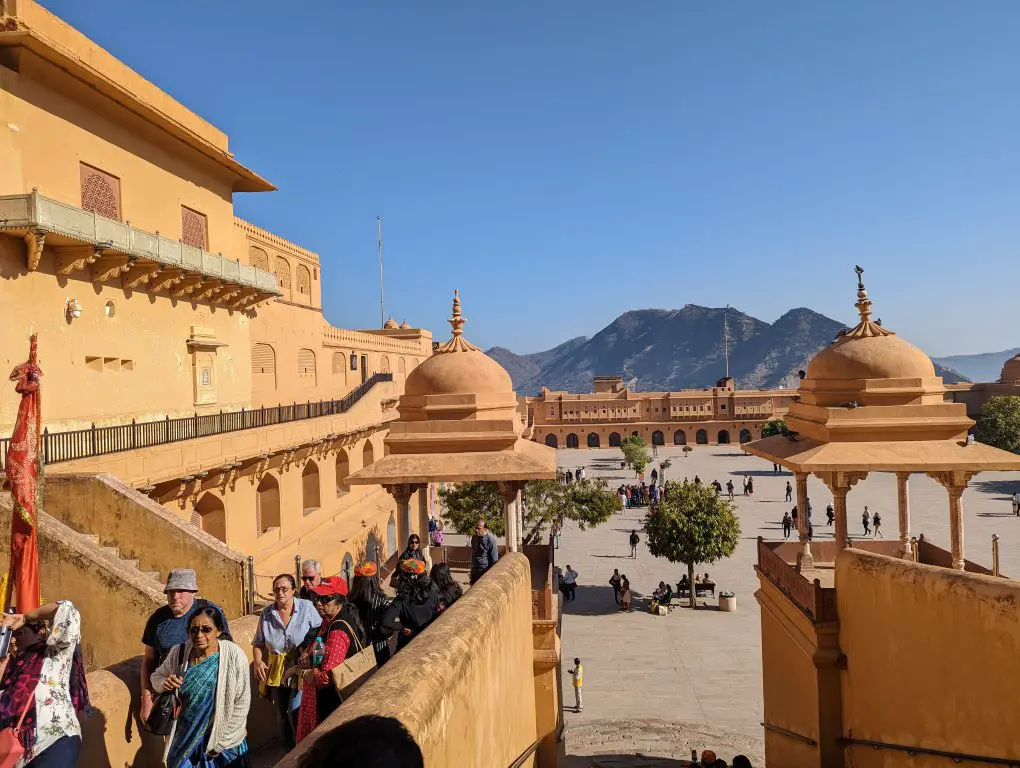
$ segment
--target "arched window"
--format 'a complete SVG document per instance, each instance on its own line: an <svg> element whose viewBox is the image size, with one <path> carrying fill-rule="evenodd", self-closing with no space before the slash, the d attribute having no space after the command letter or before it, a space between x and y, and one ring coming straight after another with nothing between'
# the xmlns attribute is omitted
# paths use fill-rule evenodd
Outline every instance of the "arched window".
<svg viewBox="0 0 1020 768"><path fill-rule="evenodd" d="M684 430L675 430L673 438L674 445L686 445L686 435Z"/></svg>
<svg viewBox="0 0 1020 768"><path fill-rule="evenodd" d="M639 432L637 431L632 431L631 436L633 437L637 437L639 436Z"/></svg>
<svg viewBox="0 0 1020 768"><path fill-rule="evenodd" d="M370 465L374 462L374 448L370 440L366 440L363 450L363 467L366 467Z"/></svg>
<svg viewBox="0 0 1020 768"><path fill-rule="evenodd" d="M270 268L270 262L268 254L265 250L256 246L249 246L249 261L250 265L258 269L269 272Z"/></svg>
<svg viewBox="0 0 1020 768"><path fill-rule="evenodd" d="M587 439L587 444L588 448L600 448L600 436L596 433L593 432L588 434Z"/></svg>
<svg viewBox="0 0 1020 768"><path fill-rule="evenodd" d="M380 358L379 368L379 372L386 373L390 373L390 361L387 355L382 355Z"/></svg>
<svg viewBox="0 0 1020 768"><path fill-rule="evenodd" d="M721 445L730 443L730 436L728 430L719 430L717 438L717 443Z"/></svg>
<svg viewBox="0 0 1020 768"><path fill-rule="evenodd" d="M280 488L277 480L272 474L265 474L262 479L257 489L256 500L256 518L258 534L263 534L272 529L280 528Z"/></svg>
<svg viewBox="0 0 1020 768"><path fill-rule="evenodd" d="M752 435L749 429L742 429L739 434L739 439L740 443L746 443L752 441Z"/></svg>
<svg viewBox="0 0 1020 768"><path fill-rule="evenodd" d="M610 448L611 447L620 447L622 441L619 432L611 432L608 438Z"/></svg>
<svg viewBox="0 0 1020 768"><path fill-rule="evenodd" d="M195 508L201 530L213 536L222 542L226 543L226 519L225 510L222 500L214 494L207 492L200 499Z"/></svg>
<svg viewBox="0 0 1020 768"><path fill-rule="evenodd" d="M296 286L298 294L304 296L310 296L310 292L311 274L307 267L300 263L296 270Z"/></svg>
<svg viewBox="0 0 1020 768"><path fill-rule="evenodd" d="M379 562L382 551L376 536L374 533L369 533L365 543L363 560L366 561Z"/></svg>
<svg viewBox="0 0 1020 768"><path fill-rule="evenodd" d="M340 572L340 574L345 580L349 589L353 577L354 565L353 559L350 553L345 553Z"/></svg>
<svg viewBox="0 0 1020 768"><path fill-rule="evenodd" d="M657 446L661 446L665 445L663 432L658 430L657 430L652 433L652 444Z"/></svg>
<svg viewBox="0 0 1020 768"><path fill-rule="evenodd" d="M578 448L579 444L578 436L574 433L569 433L566 438L566 448Z"/></svg>
<svg viewBox="0 0 1020 768"><path fill-rule="evenodd" d="M276 390L276 361L273 347L265 343L255 343L252 348L251 359L253 388L259 390Z"/></svg>
<svg viewBox="0 0 1020 768"><path fill-rule="evenodd" d="M696 434L696 443L699 445L708 445L707 431L703 429L699 429Z"/></svg>
<svg viewBox="0 0 1020 768"><path fill-rule="evenodd" d="M386 538L386 555L387 559L393 556L397 551L397 542L395 518L392 512L387 523Z"/></svg>
<svg viewBox="0 0 1020 768"><path fill-rule="evenodd" d="M298 348L298 382L299 386L312 387L316 386L316 365L315 354L311 349L303 348Z"/></svg>
<svg viewBox="0 0 1020 768"><path fill-rule="evenodd" d="M400 376L404 376L406 373L406 362L404 358L400 357L397 361L397 372Z"/></svg>
<svg viewBox="0 0 1020 768"><path fill-rule="evenodd" d="M302 505L304 514L308 514L316 509L320 508L320 480L318 468L314 461L309 460L306 464L302 472Z"/></svg>
<svg viewBox="0 0 1020 768"><path fill-rule="evenodd" d="M550 447L557 448L558 444L557 436L551 433L545 436L545 445Z"/></svg>
<svg viewBox="0 0 1020 768"><path fill-rule="evenodd" d="M336 494L338 498L349 490L346 483L346 479L350 473L349 459L345 450L341 449L337 453L335 466L336 474Z"/></svg>
<svg viewBox="0 0 1020 768"><path fill-rule="evenodd" d="M283 294L285 298L290 299L291 277L290 263L282 257L276 256L274 263L274 271L277 277L277 286Z"/></svg>

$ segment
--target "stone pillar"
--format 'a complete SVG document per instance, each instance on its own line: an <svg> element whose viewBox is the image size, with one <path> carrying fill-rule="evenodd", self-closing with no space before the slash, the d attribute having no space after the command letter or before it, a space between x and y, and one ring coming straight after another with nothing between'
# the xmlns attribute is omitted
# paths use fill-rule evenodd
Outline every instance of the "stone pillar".
<svg viewBox="0 0 1020 768"><path fill-rule="evenodd" d="M384 486L385 490L393 496L397 506L396 516L397 538L397 551L402 552L406 546L408 538L413 530L410 508L410 497L418 487L412 484L404 483Z"/></svg>
<svg viewBox="0 0 1020 768"><path fill-rule="evenodd" d="M935 480L947 490L949 499L950 527L950 543L952 559L952 568L956 570L965 570L964 543L964 529L962 499L962 495L969 481L977 473L956 470L955 471L929 472L928 476Z"/></svg>
<svg viewBox="0 0 1020 768"><path fill-rule="evenodd" d="M518 522L517 499L523 483L519 481L498 481L497 486L502 497L503 503L504 522L506 531L506 543L507 551L519 552L522 536L522 532Z"/></svg>
<svg viewBox="0 0 1020 768"><path fill-rule="evenodd" d="M910 520L909 497L909 479L911 472L896 472L897 484L899 539L903 547L903 558L912 560L912 551L910 543Z"/></svg>
<svg viewBox="0 0 1020 768"><path fill-rule="evenodd" d="M814 565L808 535L808 501L807 488L808 474L803 472L794 472L797 508L798 512L798 530L801 553L801 569L813 569Z"/></svg>
<svg viewBox="0 0 1020 768"><path fill-rule="evenodd" d="M849 542L847 524L847 496L850 489L859 481L867 477L867 472L838 471L820 473L816 475L823 481L833 494L833 507L834 505L837 551L847 548Z"/></svg>

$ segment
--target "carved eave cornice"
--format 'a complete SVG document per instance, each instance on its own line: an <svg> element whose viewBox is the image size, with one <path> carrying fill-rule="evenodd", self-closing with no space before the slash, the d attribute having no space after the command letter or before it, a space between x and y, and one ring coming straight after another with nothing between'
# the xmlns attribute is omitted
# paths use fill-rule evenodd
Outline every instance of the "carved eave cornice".
<svg viewBox="0 0 1020 768"><path fill-rule="evenodd" d="M160 265L153 262L137 262L129 268L123 279L123 287L127 289L136 289L147 283L160 272Z"/></svg>
<svg viewBox="0 0 1020 768"><path fill-rule="evenodd" d="M177 283L183 278L184 274L183 270L167 267L163 267L148 281L148 292L153 293L168 289Z"/></svg>
<svg viewBox="0 0 1020 768"><path fill-rule="evenodd" d="M222 281L216 278L211 278L205 280L200 286L196 288L192 294L192 300L197 301L209 298L218 290L223 286Z"/></svg>
<svg viewBox="0 0 1020 768"><path fill-rule="evenodd" d="M180 297L192 292L204 281L204 277L197 275L188 275L177 282L169 292L172 297Z"/></svg>
<svg viewBox="0 0 1020 768"><path fill-rule="evenodd" d="M102 256L103 252L101 248L90 245L77 245L56 247L52 248L57 257L57 273L63 275L70 275L83 270L88 266L94 263Z"/></svg>
<svg viewBox="0 0 1020 768"><path fill-rule="evenodd" d="M125 273L130 269L129 264L129 257L122 255L113 255L104 253L91 265L91 281L95 283L102 283L107 282Z"/></svg>

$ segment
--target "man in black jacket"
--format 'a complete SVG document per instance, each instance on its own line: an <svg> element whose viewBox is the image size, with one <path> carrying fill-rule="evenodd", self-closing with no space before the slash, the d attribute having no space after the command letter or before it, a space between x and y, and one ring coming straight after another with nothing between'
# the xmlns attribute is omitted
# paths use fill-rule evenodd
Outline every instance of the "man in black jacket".
<svg viewBox="0 0 1020 768"><path fill-rule="evenodd" d="M475 532L471 539L472 560L470 578L470 584L474 584L499 558L497 540L492 533L488 531L486 522L482 517L476 521Z"/></svg>

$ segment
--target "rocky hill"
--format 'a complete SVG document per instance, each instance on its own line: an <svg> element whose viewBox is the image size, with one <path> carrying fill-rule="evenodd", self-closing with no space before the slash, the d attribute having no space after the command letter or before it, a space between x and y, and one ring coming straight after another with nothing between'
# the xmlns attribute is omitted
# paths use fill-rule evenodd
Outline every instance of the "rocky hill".
<svg viewBox="0 0 1020 768"><path fill-rule="evenodd" d="M999 352L994 352L965 355L956 355L939 358L933 358L937 364L943 365L956 371L973 381L986 382L994 382L998 380L1004 363L1010 358L1020 353L1020 348L1013 348Z"/></svg>
<svg viewBox="0 0 1020 768"><path fill-rule="evenodd" d="M711 386L726 374L723 336L724 316L729 330L730 373L740 388L796 387L800 371L815 353L832 342L838 332L847 325L806 308L791 309L770 325L735 309L709 308L690 304L679 310L646 309L627 312L590 338L578 337L543 352L521 355L497 346L486 352L504 366L511 375L518 394L536 395L541 387L574 392L589 392L595 375L621 375L634 391L660 391ZM967 380L955 371L936 364L936 370L948 383Z"/></svg>

